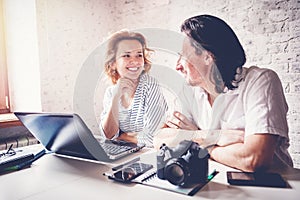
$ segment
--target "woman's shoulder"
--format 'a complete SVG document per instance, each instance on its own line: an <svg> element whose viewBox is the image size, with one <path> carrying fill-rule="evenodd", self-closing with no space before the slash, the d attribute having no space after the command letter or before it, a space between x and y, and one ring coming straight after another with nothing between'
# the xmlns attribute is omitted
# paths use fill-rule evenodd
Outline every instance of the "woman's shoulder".
<svg viewBox="0 0 300 200"><path fill-rule="evenodd" d="M107 87L106 90L106 91L110 91L114 89L116 86L117 85L111 85Z"/></svg>
<svg viewBox="0 0 300 200"><path fill-rule="evenodd" d="M116 85L112 85L108 86L105 90L105 95L111 95L112 94L114 89L115 89Z"/></svg>
<svg viewBox="0 0 300 200"><path fill-rule="evenodd" d="M140 81L141 83L146 84L158 84L158 80L154 77L146 73L142 75L141 74Z"/></svg>

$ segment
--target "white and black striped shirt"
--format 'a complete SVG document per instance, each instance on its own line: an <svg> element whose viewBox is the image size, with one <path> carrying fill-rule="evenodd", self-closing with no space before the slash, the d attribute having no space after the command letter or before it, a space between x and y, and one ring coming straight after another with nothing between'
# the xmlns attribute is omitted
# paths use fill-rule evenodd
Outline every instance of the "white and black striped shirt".
<svg viewBox="0 0 300 200"><path fill-rule="evenodd" d="M124 108L119 102L119 135L123 132L137 132L137 137L138 143L143 143L150 147L153 146L153 133L162 126L163 122L163 118L167 111L167 104L163 95L159 84L157 80L147 74L143 74L140 78L139 83L136 89L133 100L131 104L128 108ZM103 102L104 107L101 116L101 121L105 118L111 106L112 98L112 92L116 86L115 85L110 87L106 90Z"/></svg>

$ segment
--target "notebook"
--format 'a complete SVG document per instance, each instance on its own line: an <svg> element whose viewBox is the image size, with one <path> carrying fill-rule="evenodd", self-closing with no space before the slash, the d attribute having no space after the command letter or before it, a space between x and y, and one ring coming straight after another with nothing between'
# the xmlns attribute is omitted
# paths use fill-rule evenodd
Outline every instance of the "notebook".
<svg viewBox="0 0 300 200"><path fill-rule="evenodd" d="M141 175L132 181L133 182L161 189L169 191L186 195L192 196L195 194L202 188L219 173L215 170L209 173L208 177L206 182L194 184L189 186L190 187L183 187L177 186L172 184L166 180L163 180L157 177L157 170L154 168Z"/></svg>
<svg viewBox="0 0 300 200"><path fill-rule="evenodd" d="M61 155L106 162L110 162L121 158L139 150L146 145L139 144L139 145L123 141L104 140L96 139L93 134L78 114L50 113L43 113L14 112L15 115L40 143L48 150Z"/></svg>
<svg viewBox="0 0 300 200"><path fill-rule="evenodd" d="M215 170L210 170L209 174L205 182L192 184L188 186L184 187L173 185L169 181L158 178L157 173L157 168L150 164L146 163L141 163L135 159L127 163L120 165L124 168L116 170L112 169L102 174L110 179L125 183L135 183L153 187L181 194L192 196L195 194L213 179L219 172ZM134 168L135 163L138 167L138 169ZM132 161L137 161L133 164Z"/></svg>

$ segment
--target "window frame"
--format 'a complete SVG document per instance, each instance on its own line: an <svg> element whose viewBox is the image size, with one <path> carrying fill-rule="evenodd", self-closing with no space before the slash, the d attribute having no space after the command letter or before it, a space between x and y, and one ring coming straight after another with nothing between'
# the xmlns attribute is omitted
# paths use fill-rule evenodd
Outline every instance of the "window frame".
<svg viewBox="0 0 300 200"><path fill-rule="evenodd" d="M3 8L3 0L0 0L0 8L1 12L0 17L0 114L7 113L11 112L10 111L10 100L9 93L8 78L7 67L5 45L6 44L5 41L4 23Z"/></svg>

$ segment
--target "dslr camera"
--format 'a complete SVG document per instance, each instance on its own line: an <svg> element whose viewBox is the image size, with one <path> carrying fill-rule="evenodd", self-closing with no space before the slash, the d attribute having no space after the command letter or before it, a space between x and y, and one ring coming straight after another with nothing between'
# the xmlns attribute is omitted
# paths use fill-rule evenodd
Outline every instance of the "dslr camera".
<svg viewBox="0 0 300 200"><path fill-rule="evenodd" d="M157 174L158 178L166 180L175 185L183 187L187 187L194 184L200 183L204 183L207 181L208 173L208 160L210 156L207 150L201 148L197 143L186 140L180 142L173 150L164 144L163 143L161 147L157 155Z"/></svg>

